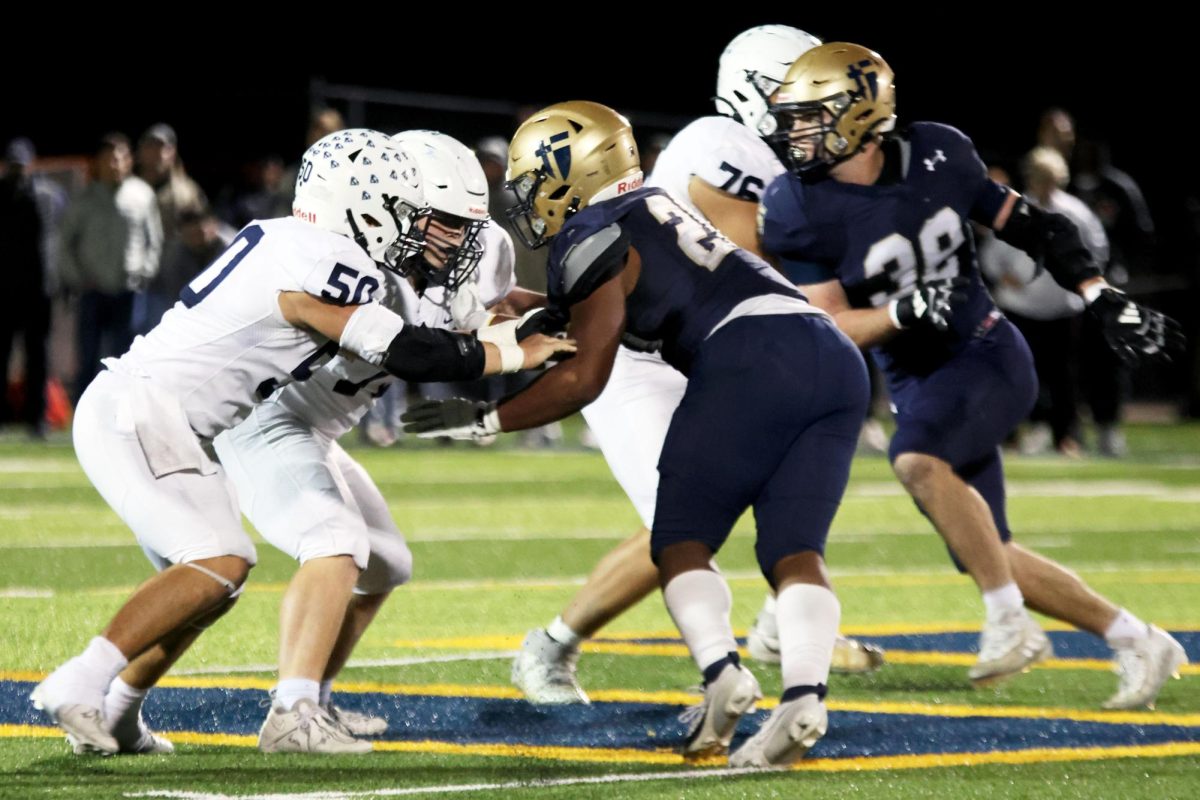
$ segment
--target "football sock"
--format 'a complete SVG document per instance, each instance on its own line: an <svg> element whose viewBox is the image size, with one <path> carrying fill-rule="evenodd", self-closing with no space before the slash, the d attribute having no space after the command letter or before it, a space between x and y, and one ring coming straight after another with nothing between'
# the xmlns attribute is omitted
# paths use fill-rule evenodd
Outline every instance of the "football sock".
<svg viewBox="0 0 1200 800"><path fill-rule="evenodd" d="M1126 609L1121 608L1114 620L1105 631L1104 638L1111 648L1142 639L1149 635L1149 626Z"/></svg>
<svg viewBox="0 0 1200 800"><path fill-rule="evenodd" d="M982 597L985 606L987 619L991 620L996 619L1012 609L1023 608L1024 600L1019 588L1014 581L995 589L983 592Z"/></svg>
<svg viewBox="0 0 1200 800"><path fill-rule="evenodd" d="M276 707L288 711L292 710L296 703L302 699L307 699L315 704L319 703L320 690L318 681L309 679L293 678L281 680L277 683L274 692L274 703Z"/></svg>
<svg viewBox="0 0 1200 800"><path fill-rule="evenodd" d="M577 647L582 642L584 637L582 637L573 630L565 623L560 615L556 617L545 629L548 636L555 641L569 648Z"/></svg>
<svg viewBox="0 0 1200 800"><path fill-rule="evenodd" d="M703 670L737 649L729 618L732 600L729 588L722 576L709 570L701 569L682 573L671 580L663 590L665 604L699 668Z"/></svg>
<svg viewBox="0 0 1200 800"><path fill-rule="evenodd" d="M827 588L810 584L796 583L786 586L777 596L777 619L779 631L782 683L785 688L800 686L815 686L827 683L840 617L840 604L835 594Z"/></svg>

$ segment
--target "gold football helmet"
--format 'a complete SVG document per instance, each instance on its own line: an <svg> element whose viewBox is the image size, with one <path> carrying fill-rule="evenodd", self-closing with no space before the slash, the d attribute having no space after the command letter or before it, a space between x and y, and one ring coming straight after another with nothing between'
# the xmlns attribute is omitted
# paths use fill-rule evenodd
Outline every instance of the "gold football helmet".
<svg viewBox="0 0 1200 800"><path fill-rule="evenodd" d="M878 53L856 44L835 42L818 46L801 55L788 70L782 83L772 96L770 109L777 122L776 132L770 138L780 158L799 176L821 174L830 167L854 155L875 136L892 130L896 124L894 73Z"/></svg>
<svg viewBox="0 0 1200 800"><path fill-rule="evenodd" d="M530 248L540 247L559 231L570 216L594 202L612 197L642 186L642 173L637 149L629 122L621 115L604 105L585 101L570 101L550 106L534 114L518 128L509 146L506 186L516 196L517 204L506 212L521 239Z"/></svg>

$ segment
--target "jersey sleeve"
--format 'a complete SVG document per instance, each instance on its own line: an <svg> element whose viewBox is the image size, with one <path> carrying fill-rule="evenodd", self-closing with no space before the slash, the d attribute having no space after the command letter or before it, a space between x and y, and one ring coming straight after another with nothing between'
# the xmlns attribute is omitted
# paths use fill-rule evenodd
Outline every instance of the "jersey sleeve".
<svg viewBox="0 0 1200 800"><path fill-rule="evenodd" d="M285 265L289 275L299 283L299 290L320 297L326 301L340 305L357 305L373 301L385 281L385 277L378 266L367 254L347 240L349 246L329 248L320 253L315 261L296 259Z"/></svg>
<svg viewBox="0 0 1200 800"><path fill-rule="evenodd" d="M816 251L817 239L815 224L806 205L803 184L791 175L783 174L776 178L768 187L759 208L758 218L760 235L764 251L776 258L783 273L792 282L800 285L822 283L836 278L836 268Z"/></svg>
<svg viewBox="0 0 1200 800"><path fill-rule="evenodd" d="M515 251L511 237L498 223L490 222L481 233L484 251L479 268L479 294L484 306L488 309L500 302L516 287L515 264Z"/></svg>
<svg viewBox="0 0 1200 800"><path fill-rule="evenodd" d="M936 135L945 142L946 152L955 168L956 177L967 190L972 199L969 218L991 228L1011 191L1008 187L993 180L987 175L987 167L979 156L970 138L952 126L930 123L936 130Z"/></svg>
<svg viewBox="0 0 1200 800"><path fill-rule="evenodd" d="M623 269L630 246L630 238L619 223L615 222L597 230L579 231L580 235L567 238L561 237L554 242L548 264L548 293L552 305L560 309L567 309L585 299L601 285L619 273Z"/></svg>
<svg viewBox="0 0 1200 800"><path fill-rule="evenodd" d="M767 145L747 128L739 123L731 123L736 128L728 129L721 135L708 142L691 144L694 150L691 161L695 165L693 174L715 188L746 200L759 201L766 187L782 170L782 166Z"/></svg>

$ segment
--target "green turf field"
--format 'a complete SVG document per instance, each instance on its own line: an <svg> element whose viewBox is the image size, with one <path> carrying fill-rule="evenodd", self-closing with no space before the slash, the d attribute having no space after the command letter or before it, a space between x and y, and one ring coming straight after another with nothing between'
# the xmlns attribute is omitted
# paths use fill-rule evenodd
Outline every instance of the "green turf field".
<svg viewBox="0 0 1200 800"><path fill-rule="evenodd" d="M32 681L81 649L150 569L128 531L91 488L65 439L37 446L9 434L0 438L0 630L0 797L361 798L456 793L476 797L642 797L923 797L1200 798L1200 672L1194 665L1162 692L1156 712L1119 714L1097 710L1117 680L1090 651L1070 652L997 690L972 691L964 675L983 608L972 585L954 572L937 537L894 481L883 458L860 458L830 540L828 559L842 603L844 631L887 640L893 662L872 676L831 679L831 733L796 772L747 775L682 765L670 750L687 689L699 681L656 595L619 620L580 662L580 679L597 701L591 710L535 711L517 700L508 683L508 656L528 628L548 622L602 554L637 527L637 519L596 452L424 446L354 451L386 494L415 554L416 578L394 594L343 675L350 693L388 711L396 733L365 757L264 756L252 748L263 688L271 685L278 604L293 564L263 542L245 598L185 658L161 692L177 699L163 727L178 746L171 757L74 758L49 724L25 710L23 697ZM1021 541L1078 570L1100 592L1169 630L1200 632L1200 425L1131 428L1131 457L1119 461L1010 458L1010 522ZM719 559L734 588L734 628L743 633L761 603L764 585L754 569L751 520L744 519ZM777 669L752 665L769 698L780 689ZM415 730L438 733L402 734L410 709Z"/></svg>

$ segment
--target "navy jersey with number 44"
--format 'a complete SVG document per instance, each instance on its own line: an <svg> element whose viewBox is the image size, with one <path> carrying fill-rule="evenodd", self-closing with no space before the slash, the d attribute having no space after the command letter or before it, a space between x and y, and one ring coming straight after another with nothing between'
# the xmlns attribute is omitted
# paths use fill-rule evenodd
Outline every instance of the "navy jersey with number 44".
<svg viewBox="0 0 1200 800"><path fill-rule="evenodd" d="M549 305L565 312L623 269L629 245L636 249L641 259L641 273L635 288L626 299L626 333L648 342L661 342L664 360L687 375L699 344L743 301L766 295L780 295L803 302L803 296L764 261L738 247L659 188L642 188L587 208L570 218L552 241L547 269Z"/></svg>
<svg viewBox="0 0 1200 800"><path fill-rule="evenodd" d="M876 308L913 291L919 282L959 276L969 278L968 301L952 316L952 331L942 335L921 327L903 331L875 350L880 366L892 376L928 374L992 324L995 307L981 279L969 219L991 226L1010 190L990 179L969 138L946 124L915 122L885 145L889 159L899 159L899 180L867 186L841 183L831 178L807 185L789 173L778 178L768 187L762 202L762 233L764 250L779 257L784 272L798 284L813 284L839 279L853 308Z"/></svg>

